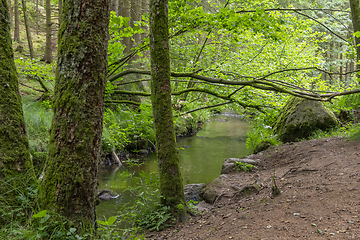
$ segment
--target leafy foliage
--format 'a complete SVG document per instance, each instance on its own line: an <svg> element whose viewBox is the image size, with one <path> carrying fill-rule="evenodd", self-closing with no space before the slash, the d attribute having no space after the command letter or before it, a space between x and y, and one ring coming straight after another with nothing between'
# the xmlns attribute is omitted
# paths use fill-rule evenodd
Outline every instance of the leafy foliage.
<svg viewBox="0 0 360 240"><path fill-rule="evenodd" d="M56 62L54 62L50 64L46 64L33 60L22 58L17 58L19 59L15 59L15 62L20 75L21 76L25 78L33 79L40 78L43 80L48 81L54 81L55 77L54 72L56 64Z"/></svg>
<svg viewBox="0 0 360 240"><path fill-rule="evenodd" d="M125 189L131 192L135 198L133 202L126 203L120 208L118 216L109 218L107 221L99 221L97 222L103 226L99 230L102 237L111 236L123 239L144 239L143 235L137 236L146 229L153 231L158 231L169 225L172 221L172 217L169 208L160 204L159 185L159 178L158 173L153 173L147 174L143 172L136 176L125 171L121 176L125 177L124 181L128 180L125 178L132 178L132 181L137 182L136 186L129 186Z"/></svg>
<svg viewBox="0 0 360 240"><path fill-rule="evenodd" d="M153 127L152 112L150 105L141 104L139 108L139 112L131 109L124 110L120 107L117 107L114 112L109 108L105 110L104 117L104 123L103 134L102 147L105 152L109 152L112 150L123 150L127 143L135 141L146 140L153 142L155 138L154 133Z"/></svg>
<svg viewBox="0 0 360 240"><path fill-rule="evenodd" d="M235 161L235 167L237 171L251 172L254 168L258 168L257 167L251 164L242 162L241 161L237 161L236 163Z"/></svg>

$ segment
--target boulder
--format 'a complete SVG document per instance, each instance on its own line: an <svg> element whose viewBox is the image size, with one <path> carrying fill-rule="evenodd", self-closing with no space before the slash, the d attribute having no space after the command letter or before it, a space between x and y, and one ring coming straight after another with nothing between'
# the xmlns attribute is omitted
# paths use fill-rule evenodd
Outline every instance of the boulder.
<svg viewBox="0 0 360 240"><path fill-rule="evenodd" d="M236 172L236 168L235 163L238 162L248 163L254 165L255 165L259 162L258 161L248 158L238 159L240 158L227 158L229 159L225 159L224 164L223 162L221 174L227 174L231 172Z"/></svg>
<svg viewBox="0 0 360 240"><path fill-rule="evenodd" d="M220 175L219 177L215 179L204 187L201 191L200 193L200 197L206 202L212 204L213 204L217 197L222 193L224 188L226 188L226 184L225 181L226 175Z"/></svg>
<svg viewBox="0 0 360 240"><path fill-rule="evenodd" d="M195 201L199 201L200 197L200 193L201 189L205 187L205 184L203 183L199 183L201 184L188 184L184 186L184 194L187 202L191 200Z"/></svg>
<svg viewBox="0 0 360 240"><path fill-rule="evenodd" d="M99 189L98 192L98 198L102 200L107 200L114 199L120 197L118 196L120 195L115 192L111 190L107 189Z"/></svg>
<svg viewBox="0 0 360 240"><path fill-rule="evenodd" d="M290 97L290 98L285 105L277 119L273 127L274 134L278 134L279 137L282 142L291 142L298 141L305 138L308 138L312 132L318 129L327 130L334 127L338 125L339 123L334 114L327 108L326 108L322 102L310 100L305 99L296 97Z"/></svg>

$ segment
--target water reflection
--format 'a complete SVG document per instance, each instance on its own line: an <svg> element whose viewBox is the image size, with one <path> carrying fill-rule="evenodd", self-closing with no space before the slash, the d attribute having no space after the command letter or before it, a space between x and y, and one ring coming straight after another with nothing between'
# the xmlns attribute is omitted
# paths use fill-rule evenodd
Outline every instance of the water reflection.
<svg viewBox="0 0 360 240"><path fill-rule="evenodd" d="M226 158L238 158L246 156L249 152L244 141L238 141L241 139L246 139L246 134L250 129L250 125L242 120L237 115L218 115L211 118L211 122L204 124L202 129L195 136L179 138L177 140L177 146L181 149L179 153L180 165L184 180L184 184L195 183L208 183L220 175L222 164ZM121 197L117 199L102 202L97 208L98 217L116 215L120 205L131 200L131 194L123 190L128 186L133 186L136 184L132 178L122 178L121 176L124 172L122 166L118 171L114 172L104 169L100 169L99 188L106 188L119 193ZM131 174L138 174L143 171L147 173L158 171L156 159L156 154L152 153L141 159L147 163L139 166L133 166L128 169Z"/></svg>

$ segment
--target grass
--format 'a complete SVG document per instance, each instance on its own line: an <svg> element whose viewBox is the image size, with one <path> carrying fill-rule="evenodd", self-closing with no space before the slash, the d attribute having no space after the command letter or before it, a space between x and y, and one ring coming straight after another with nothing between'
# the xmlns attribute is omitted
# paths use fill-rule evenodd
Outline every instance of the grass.
<svg viewBox="0 0 360 240"><path fill-rule="evenodd" d="M24 116L26 125L26 130L28 134L29 141L30 151L33 161L36 173L38 175L40 174L44 166L47 154L48 147L49 131L51 126L51 122L53 115L52 111L44 106L41 101L34 100L32 96L27 96L22 98L24 112Z"/></svg>

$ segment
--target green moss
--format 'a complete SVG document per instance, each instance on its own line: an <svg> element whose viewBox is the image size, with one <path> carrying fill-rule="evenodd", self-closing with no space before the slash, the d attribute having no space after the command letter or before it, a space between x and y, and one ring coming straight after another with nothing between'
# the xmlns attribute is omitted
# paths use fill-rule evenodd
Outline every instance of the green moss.
<svg viewBox="0 0 360 240"><path fill-rule="evenodd" d="M334 114L328 109L320 102L316 102L294 97L291 97L285 105L281 113L275 123L273 127L274 133L279 135L280 141L286 142L303 139L309 137L310 133L317 129L327 130L328 129L336 126L338 122ZM321 111L316 111L317 108Z"/></svg>
<svg viewBox="0 0 360 240"><path fill-rule="evenodd" d="M0 198L6 199L6 202L0 202L1 205L17 206L16 194L13 193L14 188L18 192L24 193L29 184L36 184L32 161L30 157L30 153L28 139L25 128L25 123L22 106L21 99L19 92L18 81L14 60L10 33L9 16L8 8L6 0L1 0L0 7L0 97L0 172L0 178L1 182L0 187ZM23 182L20 175L26 175L29 181ZM0 224L4 220L0 218Z"/></svg>
<svg viewBox="0 0 360 240"><path fill-rule="evenodd" d="M108 10L107 2L92 2L84 5L77 1L68 1L63 4L62 23L59 31L58 66L56 72L56 81L54 93L54 115L50 132L48 160L46 164L44 177L38 198L41 208L53 211L71 220L78 225L82 222L95 226L95 213L97 178L98 171L97 167L99 163L104 105L104 97L107 68L107 47L109 16L106 14Z"/></svg>

